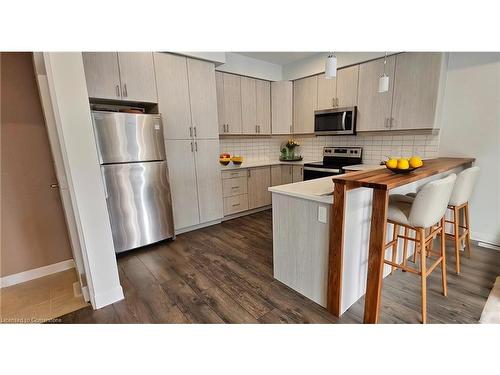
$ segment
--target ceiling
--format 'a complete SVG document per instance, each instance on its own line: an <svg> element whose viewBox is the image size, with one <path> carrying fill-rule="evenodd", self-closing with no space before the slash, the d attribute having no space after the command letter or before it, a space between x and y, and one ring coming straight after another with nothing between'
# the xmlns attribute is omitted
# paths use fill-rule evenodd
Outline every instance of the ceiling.
<svg viewBox="0 0 500 375"><path fill-rule="evenodd" d="M280 65L284 65L318 54L318 52L235 52L248 57L265 61L271 63Z"/></svg>

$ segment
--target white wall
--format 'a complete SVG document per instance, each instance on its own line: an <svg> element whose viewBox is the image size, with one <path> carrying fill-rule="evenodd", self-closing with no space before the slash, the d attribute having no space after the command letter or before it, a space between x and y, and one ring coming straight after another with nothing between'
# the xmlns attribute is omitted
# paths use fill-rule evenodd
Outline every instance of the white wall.
<svg viewBox="0 0 500 375"><path fill-rule="evenodd" d="M470 203L470 213L473 239L500 245L500 53L450 53L445 92L443 102L442 126L439 152L441 156L468 156L476 158L476 163L481 169L480 178Z"/></svg>
<svg viewBox="0 0 500 375"><path fill-rule="evenodd" d="M283 66L282 75L282 80L292 80L321 73L325 71L325 61L329 53L319 53L309 57ZM384 56L385 52L335 52L337 59L338 68L345 66L354 64L366 61Z"/></svg>
<svg viewBox="0 0 500 375"><path fill-rule="evenodd" d="M91 123L91 115L81 53L44 53L44 60L52 105L59 140L62 152L68 185L76 217L81 248L87 262L90 297L94 308L99 308L123 299L123 292L119 282L117 265L105 198L104 187L102 182L95 141Z"/></svg>
<svg viewBox="0 0 500 375"><path fill-rule="evenodd" d="M226 52L226 63L218 66L216 70L248 76L273 81L278 81L282 80L282 66L277 64L273 64L265 61L252 58L235 53Z"/></svg>

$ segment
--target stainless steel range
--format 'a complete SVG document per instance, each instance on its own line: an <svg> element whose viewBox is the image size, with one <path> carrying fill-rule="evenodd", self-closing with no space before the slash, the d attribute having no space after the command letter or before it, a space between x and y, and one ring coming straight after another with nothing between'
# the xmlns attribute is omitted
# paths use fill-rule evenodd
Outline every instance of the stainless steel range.
<svg viewBox="0 0 500 375"><path fill-rule="evenodd" d="M309 180L324 177L342 174L345 173L343 167L362 163L362 147L324 147L323 152L323 162L308 163L304 164L304 180Z"/></svg>

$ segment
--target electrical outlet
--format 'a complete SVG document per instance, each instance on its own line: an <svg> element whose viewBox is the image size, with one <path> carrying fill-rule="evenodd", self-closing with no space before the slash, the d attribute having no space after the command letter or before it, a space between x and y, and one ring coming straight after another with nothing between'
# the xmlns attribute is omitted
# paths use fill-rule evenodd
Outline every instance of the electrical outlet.
<svg viewBox="0 0 500 375"><path fill-rule="evenodd" d="M318 209L318 221L322 223L327 223L327 208L324 206L319 206Z"/></svg>

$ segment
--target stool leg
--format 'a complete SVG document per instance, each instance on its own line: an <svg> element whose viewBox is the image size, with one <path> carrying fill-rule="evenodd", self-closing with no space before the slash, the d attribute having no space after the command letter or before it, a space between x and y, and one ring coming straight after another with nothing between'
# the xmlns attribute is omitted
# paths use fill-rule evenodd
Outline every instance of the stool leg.
<svg viewBox="0 0 500 375"><path fill-rule="evenodd" d="M406 266L407 264L407 253L408 241L405 237L404 241L403 254L403 265ZM409 235L409 229L406 227L405 226L404 235L406 237L410 236ZM403 272L405 272L404 269Z"/></svg>
<svg viewBox="0 0 500 375"><path fill-rule="evenodd" d="M434 237L430 240L428 249L427 254L427 256L428 258L433 250L433 243ZM435 228L435 227L433 224L430 228L430 233L432 233L432 232Z"/></svg>
<svg viewBox="0 0 500 375"><path fill-rule="evenodd" d="M467 202L464 207L465 219L465 223L466 231L467 231L465 243L466 245L466 251L467 257L471 258L469 257L471 256L470 239L470 228L469 215L469 211L468 202Z"/></svg>
<svg viewBox="0 0 500 375"><path fill-rule="evenodd" d="M455 205L453 208L454 213L453 218L454 224L453 222L454 228L454 243L455 247L456 265L456 271L457 275L460 274L460 256L459 235L459 211Z"/></svg>
<svg viewBox="0 0 500 375"><path fill-rule="evenodd" d="M421 275L422 309L422 323L425 324L427 319L426 315L426 260L425 237L425 229L419 229L420 251L420 259L421 263L420 267L421 271Z"/></svg>
<svg viewBox="0 0 500 375"><path fill-rule="evenodd" d="M412 263L416 263L417 259L416 257L417 253L417 250L419 246L418 237L418 233L419 232L415 231L415 241L413 257Z"/></svg>
<svg viewBox="0 0 500 375"><path fill-rule="evenodd" d="M395 263L396 263L397 257L398 238L397 237L399 234L399 225L395 224L393 226L393 240L397 240L396 241L392 246L392 262ZM396 266L392 266L391 273L392 274L396 270Z"/></svg>
<svg viewBox="0 0 500 375"><path fill-rule="evenodd" d="M442 261L441 259L442 277L442 281L443 295L447 297L447 289L446 268L446 257L445 236L445 220L444 216L441 220L441 237L440 241L441 253Z"/></svg>

